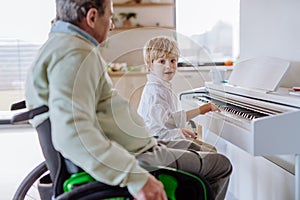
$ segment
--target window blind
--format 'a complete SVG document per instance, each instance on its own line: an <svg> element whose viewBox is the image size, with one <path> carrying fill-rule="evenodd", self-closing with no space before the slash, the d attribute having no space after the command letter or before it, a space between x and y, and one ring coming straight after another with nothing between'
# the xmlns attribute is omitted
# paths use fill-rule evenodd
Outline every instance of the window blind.
<svg viewBox="0 0 300 200"><path fill-rule="evenodd" d="M27 43L23 41L14 39L2 39L0 42L0 90L16 90L23 89L27 71L31 64L37 52L40 47L40 45L35 44Z"/></svg>

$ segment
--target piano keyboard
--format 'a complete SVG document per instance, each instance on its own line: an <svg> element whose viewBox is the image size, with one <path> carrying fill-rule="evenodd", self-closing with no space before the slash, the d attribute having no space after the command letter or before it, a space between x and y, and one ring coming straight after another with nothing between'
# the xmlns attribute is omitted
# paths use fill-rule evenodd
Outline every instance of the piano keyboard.
<svg viewBox="0 0 300 200"><path fill-rule="evenodd" d="M220 100L210 96L206 94L202 94L201 96L195 96L193 97L201 102L206 103L211 102L215 104L221 111L226 113L227 117L229 113L231 117L232 115L237 116L240 118L243 118L248 120L252 120L258 118L264 117L270 115L269 113L268 113L253 109L247 107L247 108L241 105L233 104L226 101L226 102Z"/></svg>

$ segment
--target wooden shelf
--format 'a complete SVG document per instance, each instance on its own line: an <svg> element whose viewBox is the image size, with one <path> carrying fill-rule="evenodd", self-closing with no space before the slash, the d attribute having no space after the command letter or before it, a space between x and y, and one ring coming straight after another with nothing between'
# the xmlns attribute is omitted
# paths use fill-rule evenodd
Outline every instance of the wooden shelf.
<svg viewBox="0 0 300 200"><path fill-rule="evenodd" d="M112 30L128 30L142 28L155 28L170 29L175 30L175 27L167 26L134 26L130 27L116 27Z"/></svg>
<svg viewBox="0 0 300 200"><path fill-rule="evenodd" d="M150 6L148 7L153 6L174 6L174 3L114 3L113 6L116 7L146 7Z"/></svg>
<svg viewBox="0 0 300 200"><path fill-rule="evenodd" d="M115 24L116 26L114 30L118 32L123 31L134 29L143 28L149 28L166 29L175 30L175 0L171 0L167 2L157 2L159 3L151 2L147 2L143 0L139 3L137 3L133 0L126 2L115 2L114 4L115 10L114 8L116 19L117 19ZM128 12L132 12L137 14L137 19L132 21L132 27L123 27L123 18L118 15L123 12L125 13ZM157 15L153 16L153 13L161 13L162 16Z"/></svg>

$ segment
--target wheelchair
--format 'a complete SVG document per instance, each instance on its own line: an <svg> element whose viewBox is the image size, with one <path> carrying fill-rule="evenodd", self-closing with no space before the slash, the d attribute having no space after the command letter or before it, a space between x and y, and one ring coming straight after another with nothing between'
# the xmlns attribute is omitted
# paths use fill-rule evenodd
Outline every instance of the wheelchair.
<svg viewBox="0 0 300 200"><path fill-rule="evenodd" d="M25 199L30 188L37 182L37 186L40 199L45 200L72 200L76 199L81 200L92 200L96 199L117 200L129 200L134 199L126 187L114 186L108 185L97 181L87 173L67 159L64 158L59 152L54 149L51 138L51 121L48 119L36 128L40 144L45 160L30 172L23 180L15 192L13 200L21 200ZM160 166L154 166L144 163L139 164L147 170L159 180L163 183L165 191L169 200L213 200L213 195L212 191L206 180L203 178L187 172L171 168ZM11 120L11 124L28 123L28 121L38 115L48 111L48 106L40 106L40 107L25 111L15 115ZM25 101L15 103L11 105L11 110L17 110L26 108Z"/></svg>

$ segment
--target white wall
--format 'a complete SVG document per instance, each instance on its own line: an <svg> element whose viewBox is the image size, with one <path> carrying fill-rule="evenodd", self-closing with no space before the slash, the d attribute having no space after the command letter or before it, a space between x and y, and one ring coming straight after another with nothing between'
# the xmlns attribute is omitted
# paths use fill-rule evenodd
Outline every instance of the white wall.
<svg viewBox="0 0 300 200"><path fill-rule="evenodd" d="M158 27L146 27L144 28L137 28L124 31L114 31L108 39L104 48L102 48L102 55L104 59L108 62L120 62L120 59L123 63L126 61L128 65L139 65L144 64L142 54L142 50L147 40L148 40L155 36L164 35L172 37L176 36L175 35L175 30Z"/></svg>
<svg viewBox="0 0 300 200"><path fill-rule="evenodd" d="M282 85L288 87L296 85L300 85L300 81L299 77L300 71L300 14L299 10L300 8L300 0L241 0L240 19L240 59L251 58L261 56L270 56L285 59L292 62L292 68L288 74L288 81L284 81Z"/></svg>

